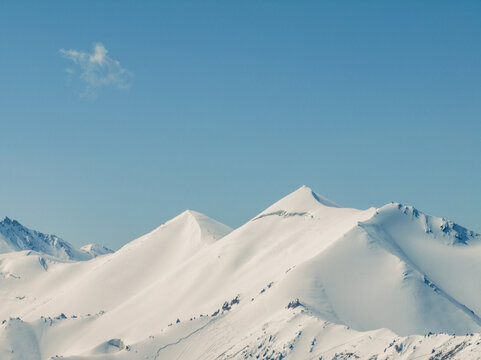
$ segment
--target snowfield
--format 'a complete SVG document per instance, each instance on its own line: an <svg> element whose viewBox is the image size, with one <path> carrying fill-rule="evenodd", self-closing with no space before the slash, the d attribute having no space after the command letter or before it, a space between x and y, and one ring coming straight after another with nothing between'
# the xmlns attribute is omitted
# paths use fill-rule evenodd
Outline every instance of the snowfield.
<svg viewBox="0 0 481 360"><path fill-rule="evenodd" d="M188 210L115 252L94 243L78 249L57 237L32 231L7 217L0 225L0 359L175 359L314 359L318 360L365 359L481 359L481 236L452 222L424 214L415 208L395 203L365 210L342 208L303 186L234 230L202 214Z"/></svg>

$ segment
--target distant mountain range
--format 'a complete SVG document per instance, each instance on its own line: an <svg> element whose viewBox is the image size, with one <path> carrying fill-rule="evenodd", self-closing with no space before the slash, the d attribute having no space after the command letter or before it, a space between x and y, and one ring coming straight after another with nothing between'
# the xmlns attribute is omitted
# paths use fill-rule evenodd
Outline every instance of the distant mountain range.
<svg viewBox="0 0 481 360"><path fill-rule="evenodd" d="M6 253L14 251L32 251L52 256L63 260L80 261L89 260L99 255L103 255L108 253L112 253L113 251L101 245L91 244L85 246L80 249L77 249L69 243L54 235L47 235L37 231L28 229L17 221L5 217L4 221L0 221L0 253Z"/></svg>
<svg viewBox="0 0 481 360"><path fill-rule="evenodd" d="M412 207L396 203L365 210L343 208L303 186L263 211L235 230L195 211L186 211L147 234L127 244L115 252L94 244L77 249L58 237L33 231L8 218L0 223L0 301L0 359L49 359L58 356L69 359L325 359L481 359L481 236L453 222L427 215Z"/></svg>

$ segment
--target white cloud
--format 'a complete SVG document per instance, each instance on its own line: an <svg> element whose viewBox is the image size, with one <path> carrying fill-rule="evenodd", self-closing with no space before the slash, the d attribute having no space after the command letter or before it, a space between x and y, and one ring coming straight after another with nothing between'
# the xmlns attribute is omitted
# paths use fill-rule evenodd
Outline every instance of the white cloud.
<svg viewBox="0 0 481 360"><path fill-rule="evenodd" d="M129 88L132 74L121 66L119 61L108 56L108 50L100 43L95 43L93 49L92 53L79 51L72 49L67 50L63 49L59 50L60 54L64 57L70 60L80 68L80 79L87 84L83 96L95 96L97 89L104 87L111 86L122 89ZM70 77L74 73L72 69L67 69Z"/></svg>

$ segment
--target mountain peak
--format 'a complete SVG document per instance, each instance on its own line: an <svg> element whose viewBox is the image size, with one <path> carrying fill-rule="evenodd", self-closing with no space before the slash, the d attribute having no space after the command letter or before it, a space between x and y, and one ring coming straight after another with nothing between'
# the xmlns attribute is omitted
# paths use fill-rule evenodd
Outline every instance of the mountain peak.
<svg viewBox="0 0 481 360"><path fill-rule="evenodd" d="M481 235L458 224L452 221L426 214L412 206L407 206L397 202L393 202L383 206L377 210L377 216L370 220L370 222L381 221L391 223L397 221L392 219L406 216L417 224L416 226L421 227L425 233L442 241L447 245L460 245L481 244Z"/></svg>
<svg viewBox="0 0 481 360"><path fill-rule="evenodd" d="M340 206L330 200L316 193L309 187L305 185L302 185L298 190L293 193L293 194L298 192L305 193L308 197L309 195L311 196L321 204L325 206L332 207L338 207Z"/></svg>
<svg viewBox="0 0 481 360"><path fill-rule="evenodd" d="M201 234L201 238L202 242L207 243L211 243L223 237L232 231L232 228L229 227L199 212L192 210L188 209L183 212L172 220L176 219L186 217L193 221L197 225L199 229Z"/></svg>
<svg viewBox="0 0 481 360"><path fill-rule="evenodd" d="M9 217L5 216L4 220L0 222L1 225L7 225L22 226L18 221L14 219L10 219Z"/></svg>
<svg viewBox="0 0 481 360"><path fill-rule="evenodd" d="M220 239L232 231L233 229L199 212L193 210L187 209L158 227L149 233L138 239L142 239L148 237L157 237L157 234L167 228L189 229L192 233L194 238L196 238L203 243L210 244Z"/></svg>
<svg viewBox="0 0 481 360"><path fill-rule="evenodd" d="M202 217L207 217L207 216L199 212L189 209L188 209L184 211L178 216L189 216L194 218L195 219L204 218Z"/></svg>
<svg viewBox="0 0 481 360"><path fill-rule="evenodd" d="M77 249L71 244L55 235L41 233L41 232L29 229L15 220L6 217L0 223L0 253L5 253L18 251L31 250L36 252L46 254L64 260L75 261L88 260L98 255L91 252Z"/></svg>
<svg viewBox="0 0 481 360"><path fill-rule="evenodd" d="M323 207L339 208L339 205L314 192L310 187L304 185L267 208L263 213L268 213L280 211L293 212L311 212Z"/></svg>

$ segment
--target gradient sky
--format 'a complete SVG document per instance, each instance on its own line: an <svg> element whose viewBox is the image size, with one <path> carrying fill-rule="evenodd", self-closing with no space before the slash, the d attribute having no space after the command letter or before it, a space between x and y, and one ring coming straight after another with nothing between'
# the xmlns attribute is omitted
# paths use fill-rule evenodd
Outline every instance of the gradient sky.
<svg viewBox="0 0 481 360"><path fill-rule="evenodd" d="M303 184L343 206L365 208L393 201L413 205L425 212L451 219L481 233L481 1L93 1L0 1L0 215L15 218L28 227L58 235L78 246L95 241L116 248L152 229L187 208L197 210L231 226L237 227L271 204Z"/></svg>

